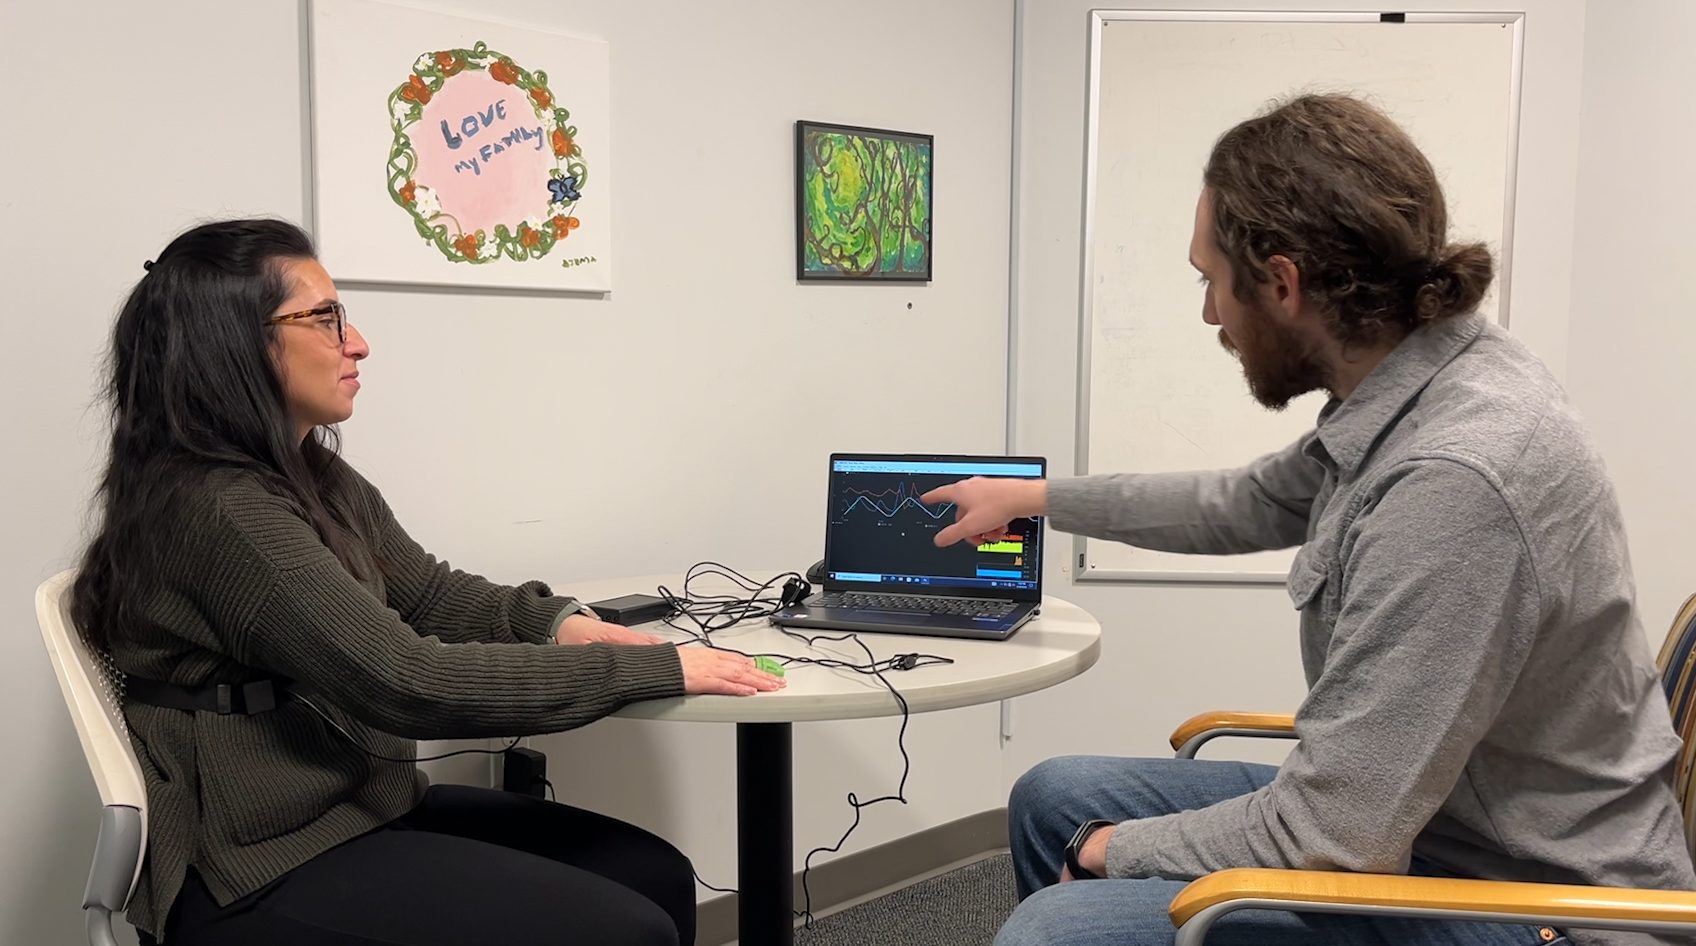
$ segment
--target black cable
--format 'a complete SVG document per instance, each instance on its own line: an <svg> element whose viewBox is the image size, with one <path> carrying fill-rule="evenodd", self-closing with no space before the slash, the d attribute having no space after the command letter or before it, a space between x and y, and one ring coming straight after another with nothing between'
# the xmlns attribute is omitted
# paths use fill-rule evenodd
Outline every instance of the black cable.
<svg viewBox="0 0 1696 946"><path fill-rule="evenodd" d="M716 892L734 895L738 894L738 890L729 888L718 887L708 883L701 877L698 870L694 870L694 875L696 882L706 889Z"/></svg>
<svg viewBox="0 0 1696 946"><path fill-rule="evenodd" d="M912 713L906 699L884 675L885 671L955 663L951 658L930 654L910 653L879 659L856 633L806 635L786 627L779 627L783 634L813 648L820 640L837 643L851 640L867 654L865 664L837 658L821 658L775 654L751 654L714 643L710 635L749 620L774 616L783 606L782 598L764 596L781 581L802 577L793 572L782 573L762 583L720 563L708 561L693 565L685 575L681 595L662 585L656 589L675 611L663 623L689 635L691 643L748 657L768 657L788 666L800 664L843 670L874 676L891 692L902 712L897 744L904 764L896 793L863 801L852 791L846 796L855 819L834 845L814 848L805 856L802 873L803 909L794 912L810 930L815 918L811 910L810 873L815 855L839 852L863 820L862 810L891 800L906 805L905 789L913 765L904 741ZM694 580L709 576L724 577L747 594L695 594ZM738 890L707 884L696 871L695 878L700 885L714 892L737 894ZM686 619L693 627L678 622Z"/></svg>
<svg viewBox="0 0 1696 946"><path fill-rule="evenodd" d="M556 801L554 787L549 779L543 778L542 781L548 793L548 798L550 802Z"/></svg>
<svg viewBox="0 0 1696 946"><path fill-rule="evenodd" d="M783 607L782 597L768 594L778 585L791 579L805 581L796 571L781 573L762 583L718 562L704 561L695 564L685 573L681 595L662 584L655 590L672 608L674 613L663 620L667 625L690 635L692 642L705 643L708 636L746 621L770 617ZM700 578L725 577L745 594L713 594L697 593L693 586ZM693 627L678 622L685 618Z"/></svg>
<svg viewBox="0 0 1696 946"><path fill-rule="evenodd" d="M855 792L849 792L846 797L854 816L853 822L834 845L817 847L809 851L804 860L802 875L803 908L792 912L803 920L804 929L811 929L815 919L811 909L810 874L813 859L817 854L838 852L862 822L862 810L880 803L894 801L906 805L905 787L911 771L911 757L905 746L905 735L911 718L909 706L904 697L883 675L883 670L893 667L876 668L908 657L930 658L928 663L913 663L911 667L953 663L953 659L931 655L904 655L878 660L862 639L851 633L839 636L815 635L810 638L786 631L790 635L810 642L820 640L840 641L851 639L867 653L868 664L858 665L839 660L798 657L785 658L791 662L833 666L874 675L893 695L901 709L902 717L897 743L903 762L903 769L896 793L861 802ZM694 879L706 889L721 893L738 894L739 890L714 886L703 880L697 871ZM707 643L715 649L726 649Z"/></svg>
<svg viewBox="0 0 1696 946"><path fill-rule="evenodd" d="M432 756L420 757L391 757L370 750L339 723L310 701L296 694L295 699L306 706L336 730L352 744L367 755L380 760L405 763L413 763L437 761L463 755L477 754L494 755L501 755L518 745L521 737L514 737L510 743L500 749L463 749Z"/></svg>
<svg viewBox="0 0 1696 946"><path fill-rule="evenodd" d="M898 735L898 748L903 760L903 769L896 794L861 802L853 792L848 793L847 800L853 811L854 820L834 846L813 848L804 859L802 878L804 905L800 914L804 919L805 928L810 929L814 919L811 909L810 873L813 857L818 854L838 852L861 823L863 809L883 802L894 801L906 806L905 786L911 770L911 758L905 746L905 736L910 719L910 710L905 698L883 675L882 671L872 670L873 675L888 688L899 704L902 712L902 720ZM869 665L875 666L878 662L869 647L856 635L849 635L867 654ZM946 658L936 658L940 661L954 662Z"/></svg>

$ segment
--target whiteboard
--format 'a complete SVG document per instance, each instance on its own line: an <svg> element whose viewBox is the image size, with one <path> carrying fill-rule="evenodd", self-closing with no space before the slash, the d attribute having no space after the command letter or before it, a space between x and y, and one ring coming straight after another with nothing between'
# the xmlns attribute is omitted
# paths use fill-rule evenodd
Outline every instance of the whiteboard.
<svg viewBox="0 0 1696 946"><path fill-rule="evenodd" d="M1380 14L1098 10L1092 12L1088 138L1086 146L1077 449L1077 473L1158 472L1235 467L1289 444L1311 429L1326 395L1311 393L1275 414L1252 400L1237 361L1220 349L1216 329L1201 323L1202 290L1186 261L1203 167L1216 137L1276 99L1301 92L1344 92L1366 97L1403 126L1431 160L1449 200L1451 240L1484 240L1496 254L1500 272L1482 311L1505 325L1523 14L1406 14L1406 22L1380 22ZM1154 551L1079 537L1073 549L1077 580L1283 581L1294 551L1265 552L1239 556L1196 556Z"/></svg>

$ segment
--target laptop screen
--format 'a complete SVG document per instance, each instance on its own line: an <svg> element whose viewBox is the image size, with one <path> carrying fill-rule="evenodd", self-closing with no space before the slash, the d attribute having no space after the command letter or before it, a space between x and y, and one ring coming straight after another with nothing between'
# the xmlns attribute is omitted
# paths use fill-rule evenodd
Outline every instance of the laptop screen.
<svg viewBox="0 0 1696 946"><path fill-rule="evenodd" d="M919 498L934 488L975 476L1037 478L1045 476L1045 460L1038 458L857 455L837 454L831 460L826 548L827 587L843 590L901 591L1033 600L1040 598L1042 524L1037 517L1010 522L1007 538L977 547L962 542L938 549L933 537L956 519L953 503L924 503Z"/></svg>

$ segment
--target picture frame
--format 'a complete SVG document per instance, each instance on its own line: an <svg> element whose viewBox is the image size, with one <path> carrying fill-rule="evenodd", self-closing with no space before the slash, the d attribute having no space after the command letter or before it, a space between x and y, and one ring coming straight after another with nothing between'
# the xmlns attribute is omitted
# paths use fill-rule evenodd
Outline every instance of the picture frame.
<svg viewBox="0 0 1696 946"><path fill-rule="evenodd" d="M934 136L926 134L803 120L795 123L796 251L796 280L803 282L929 282L933 273Z"/></svg>

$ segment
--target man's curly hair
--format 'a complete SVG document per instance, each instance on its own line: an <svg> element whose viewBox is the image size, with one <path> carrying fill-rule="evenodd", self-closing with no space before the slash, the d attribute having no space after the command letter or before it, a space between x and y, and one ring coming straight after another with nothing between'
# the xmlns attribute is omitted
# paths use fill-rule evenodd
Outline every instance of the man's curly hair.
<svg viewBox="0 0 1696 946"><path fill-rule="evenodd" d="M1475 309L1495 275L1493 254L1481 243L1449 244L1445 199L1433 168L1409 136L1378 108L1347 95L1307 95L1292 98L1226 132L1214 145L1203 178L1212 195L1212 233L1232 267L1235 296L1247 302L1267 276L1263 263L1275 254L1290 258L1300 272L1302 293L1326 315L1332 334L1345 344L1395 343L1420 326Z"/></svg>

